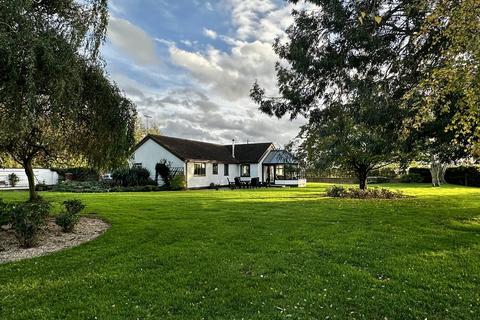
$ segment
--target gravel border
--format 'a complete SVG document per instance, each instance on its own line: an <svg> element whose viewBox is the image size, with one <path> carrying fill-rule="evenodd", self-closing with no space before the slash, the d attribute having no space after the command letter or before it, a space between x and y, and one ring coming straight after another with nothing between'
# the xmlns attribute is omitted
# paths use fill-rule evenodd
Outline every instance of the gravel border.
<svg viewBox="0 0 480 320"><path fill-rule="evenodd" d="M0 264L42 256L68 248L74 247L86 242L93 240L105 232L111 226L100 219L94 218L81 217L73 232L71 233L63 233L60 227L55 224L53 218L48 221L47 225L43 228L43 232L39 236L38 247L25 249L20 247L13 231L9 226L2 226L0 230Z"/></svg>

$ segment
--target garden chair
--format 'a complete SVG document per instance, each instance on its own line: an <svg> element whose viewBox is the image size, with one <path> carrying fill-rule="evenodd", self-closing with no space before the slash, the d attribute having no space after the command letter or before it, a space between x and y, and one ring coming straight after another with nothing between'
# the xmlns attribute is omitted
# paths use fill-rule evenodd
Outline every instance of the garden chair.
<svg viewBox="0 0 480 320"><path fill-rule="evenodd" d="M227 176L228 185L232 190L236 188L236 184L235 182L231 182Z"/></svg>
<svg viewBox="0 0 480 320"><path fill-rule="evenodd" d="M240 177L236 177L234 178L235 182L235 186L239 188L248 187L248 185L240 180Z"/></svg>

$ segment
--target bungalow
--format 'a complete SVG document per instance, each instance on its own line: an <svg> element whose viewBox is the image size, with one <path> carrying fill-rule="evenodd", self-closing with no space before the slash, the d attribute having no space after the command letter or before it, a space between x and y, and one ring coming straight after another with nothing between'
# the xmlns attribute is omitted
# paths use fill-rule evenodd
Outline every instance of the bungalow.
<svg viewBox="0 0 480 320"><path fill-rule="evenodd" d="M207 187L211 184L220 185L227 185L237 177L242 181L249 181L253 178L259 178L259 182L276 185L305 186L306 182L300 175L298 163L291 154L284 150L276 150L272 142L264 143L236 144L233 140L231 145L223 145L157 135L147 135L135 148L131 161L132 165L141 166L149 170L153 180L155 173L155 167L158 162L165 160L178 172L184 172L187 188L202 188Z"/></svg>

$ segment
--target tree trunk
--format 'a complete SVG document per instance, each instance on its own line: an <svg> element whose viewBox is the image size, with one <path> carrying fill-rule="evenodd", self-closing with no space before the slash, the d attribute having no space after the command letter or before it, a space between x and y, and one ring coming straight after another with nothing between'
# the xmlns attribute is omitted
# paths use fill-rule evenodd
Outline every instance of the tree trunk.
<svg viewBox="0 0 480 320"><path fill-rule="evenodd" d="M432 184L434 187L438 187L446 183L445 176L446 171L447 167L447 164L441 162L436 156L432 154L431 157L430 170L432 178Z"/></svg>
<svg viewBox="0 0 480 320"><path fill-rule="evenodd" d="M366 190L367 188L367 180L368 172L367 170L359 169L357 171L357 177L359 181L359 188L362 190Z"/></svg>
<svg viewBox="0 0 480 320"><path fill-rule="evenodd" d="M438 167L436 164L436 162L434 157L432 154L431 159L430 169L432 180L432 186L435 187L440 186L440 183L438 177Z"/></svg>
<svg viewBox="0 0 480 320"><path fill-rule="evenodd" d="M35 189L35 181L33 169L31 160L25 160L23 164L24 169L27 176L29 187L29 201L32 202L38 200L38 196Z"/></svg>
<svg viewBox="0 0 480 320"><path fill-rule="evenodd" d="M440 176L439 176L441 184L447 184L445 177L447 168L448 168L448 165L446 164L441 164L441 167Z"/></svg>

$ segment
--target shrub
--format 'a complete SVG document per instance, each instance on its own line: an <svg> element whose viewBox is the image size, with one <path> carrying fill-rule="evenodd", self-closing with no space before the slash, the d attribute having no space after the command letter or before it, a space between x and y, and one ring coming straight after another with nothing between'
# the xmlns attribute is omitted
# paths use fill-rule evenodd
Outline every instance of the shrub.
<svg viewBox="0 0 480 320"><path fill-rule="evenodd" d="M105 182L78 182L70 181L68 182L64 182L52 188L53 191L60 192L85 193L92 193L115 192L142 192L159 191L166 190L166 188L157 186L153 184L149 185L141 186L135 186L125 187L117 185L113 183Z"/></svg>
<svg viewBox="0 0 480 320"><path fill-rule="evenodd" d="M445 175L445 179L448 183L460 185L480 187L480 171L478 167L472 166L460 166L458 167L453 167L447 168Z"/></svg>
<svg viewBox="0 0 480 320"><path fill-rule="evenodd" d="M385 188L371 188L364 190L357 188L347 188L340 186L333 186L327 189L326 196L330 197L341 198L366 199L396 199L405 197L403 193L399 191L395 191Z"/></svg>
<svg viewBox="0 0 480 320"><path fill-rule="evenodd" d="M338 186L334 185L332 186L327 188L326 193L327 196L330 197L343 197L344 194L346 190L346 188L342 186Z"/></svg>
<svg viewBox="0 0 480 320"><path fill-rule="evenodd" d="M15 187L20 180L18 176L14 173L10 173L12 174L9 174L7 178L11 187Z"/></svg>
<svg viewBox="0 0 480 320"><path fill-rule="evenodd" d="M51 187L53 186L47 186L45 183L41 182L43 183L39 183L35 185L35 190L38 191L47 191L53 188Z"/></svg>
<svg viewBox="0 0 480 320"><path fill-rule="evenodd" d="M409 168L408 173L411 174L417 174L421 176L423 180L418 182L425 183L431 183L432 181L430 169L426 168L412 167L413 168Z"/></svg>
<svg viewBox="0 0 480 320"><path fill-rule="evenodd" d="M182 174L177 174L171 179L170 184L170 189L173 190L184 190L186 186L185 185L185 176Z"/></svg>
<svg viewBox="0 0 480 320"><path fill-rule="evenodd" d="M125 187L136 186L155 185L155 183L150 177L150 173L147 169L140 167L134 167L130 168L124 168L115 170L112 174L112 178L116 184Z"/></svg>
<svg viewBox="0 0 480 320"><path fill-rule="evenodd" d="M11 222L11 211L10 207L11 205L4 202L0 198L0 226L7 224Z"/></svg>
<svg viewBox="0 0 480 320"><path fill-rule="evenodd" d="M156 175L156 181L158 184L158 177L160 176L163 182L167 188L170 188L172 177L170 166L171 168L171 166L169 162L165 160L163 160L158 163L157 163L155 167Z"/></svg>
<svg viewBox="0 0 480 320"><path fill-rule="evenodd" d="M424 176L423 178L420 174L414 173L407 173L409 174L402 175L400 179L400 182L405 183L420 183L424 181Z"/></svg>
<svg viewBox="0 0 480 320"><path fill-rule="evenodd" d="M51 190L58 192L64 192L85 193L89 193L108 192L110 187L105 183L96 181L83 182L66 181L52 187Z"/></svg>
<svg viewBox="0 0 480 320"><path fill-rule="evenodd" d="M65 211L58 215L55 220L55 223L62 228L62 231L68 233L72 232L75 226L79 220L79 215L80 211L84 209L85 205L79 200L69 200L63 202L63 204Z"/></svg>
<svg viewBox="0 0 480 320"><path fill-rule="evenodd" d="M68 201L64 201L63 204L66 210L66 212L73 214L77 214L85 208L85 205L79 200L66 200Z"/></svg>
<svg viewBox="0 0 480 320"><path fill-rule="evenodd" d="M62 228L62 231L66 233L71 233L78 222L79 221L79 217L78 215L70 214L66 212L63 212L58 215L55 219L55 223Z"/></svg>
<svg viewBox="0 0 480 320"><path fill-rule="evenodd" d="M70 180L75 181L83 181L81 182L90 181L98 181L100 176L99 172L95 169L91 168L79 167L75 167L71 168L56 168L51 170L57 172L61 180L66 180L66 175L68 175Z"/></svg>
<svg viewBox="0 0 480 320"><path fill-rule="evenodd" d="M39 231L46 222L46 220L50 213L51 206L48 202L42 201L35 202L30 202L12 205L10 209L12 220L12 225L15 231L16 236L22 248L29 248L36 245Z"/></svg>

